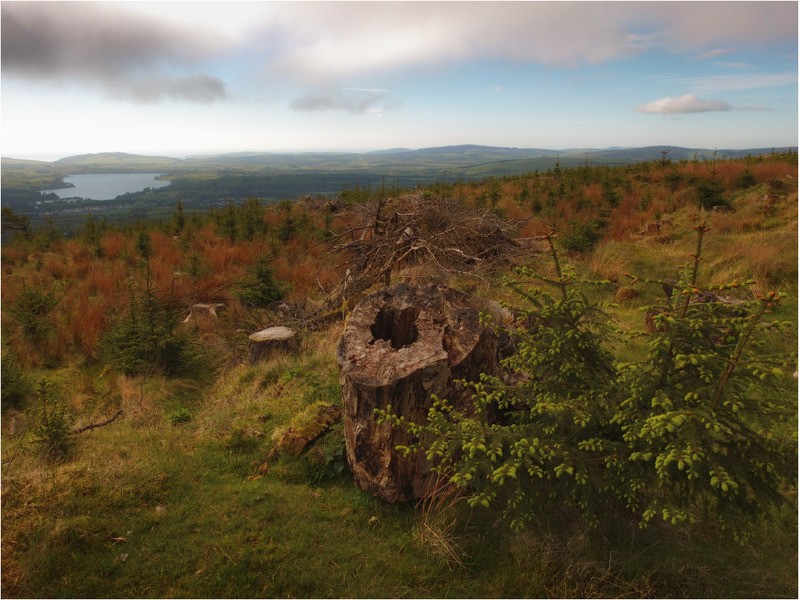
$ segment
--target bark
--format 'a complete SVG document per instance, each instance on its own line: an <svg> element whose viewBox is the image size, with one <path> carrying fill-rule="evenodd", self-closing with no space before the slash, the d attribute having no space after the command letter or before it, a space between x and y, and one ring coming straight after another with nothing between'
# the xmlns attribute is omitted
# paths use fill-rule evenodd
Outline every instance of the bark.
<svg viewBox="0 0 799 600"><path fill-rule="evenodd" d="M432 404L431 393L459 404L468 398L468 392L453 382L459 379L477 379L481 373L499 374L496 337L479 323L479 313L485 306L480 300L443 286L412 287L402 284L366 297L352 312L339 345L337 358L340 370L344 407L343 418L349 463L358 486L387 501L400 502L423 497L433 483L430 465L420 452L404 458L394 447L412 442L407 433L388 424L378 425L374 415L375 408L385 409L390 404L394 413L411 421L423 423Z"/></svg>
<svg viewBox="0 0 799 600"><path fill-rule="evenodd" d="M122 415L124 411L120 409L114 415L109 418L105 420L100 422L87 425L73 430L73 434L78 434L108 425L113 422Z"/></svg>

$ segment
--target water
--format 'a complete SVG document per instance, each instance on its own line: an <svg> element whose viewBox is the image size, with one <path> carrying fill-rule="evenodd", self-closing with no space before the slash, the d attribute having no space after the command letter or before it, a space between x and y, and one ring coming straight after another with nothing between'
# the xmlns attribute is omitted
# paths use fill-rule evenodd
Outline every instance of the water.
<svg viewBox="0 0 799 600"><path fill-rule="evenodd" d="M148 187L153 188L161 188L169 185L169 181L161 181L154 179L159 175L152 173L140 173L136 174L83 174L64 177L65 182L72 184L76 187L46 190L42 191L43 194L55 193L60 198L72 198L76 197L97 200L111 200L123 194L141 191Z"/></svg>

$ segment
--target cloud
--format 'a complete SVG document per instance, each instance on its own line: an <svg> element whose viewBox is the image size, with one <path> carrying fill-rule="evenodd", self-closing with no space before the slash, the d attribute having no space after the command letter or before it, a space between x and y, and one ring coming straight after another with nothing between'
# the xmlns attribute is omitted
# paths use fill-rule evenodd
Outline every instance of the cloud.
<svg viewBox="0 0 799 600"><path fill-rule="evenodd" d="M749 111L762 112L769 112L774 109L757 105L747 106L733 106L722 100L702 100L691 94L687 94L679 97L667 97L656 100L635 108L636 112L644 113L670 115L707 112Z"/></svg>
<svg viewBox="0 0 799 600"><path fill-rule="evenodd" d="M303 112L334 110L348 112L352 114L362 114L367 112L381 116L385 110L395 109L399 107L399 101L391 96L381 93L375 93L370 90L359 90L352 88L347 88L351 91L364 91L360 94L343 94L339 92L310 94L293 99L288 106L293 110Z"/></svg>
<svg viewBox="0 0 799 600"><path fill-rule="evenodd" d="M73 81L98 85L112 96L139 101L155 101L168 97L181 100L205 102L221 99L226 95L224 85L218 78L205 74L176 74L175 71L191 70L203 60L213 55L219 42L209 35L198 35L115 6L101 3L66 2L3 2L1 10L2 75L28 79Z"/></svg>
<svg viewBox="0 0 799 600"><path fill-rule="evenodd" d="M637 36L627 30L618 19L608 18L608 12L623 16L623 7L611 5L524 2L520 3L424 2L403 3L363 2L330 3L288 3L280 6L281 11L264 27L264 31L279 31L282 44L278 51L271 45L274 35L262 43L270 46L271 71L296 75L316 81L381 70L433 67L446 63L479 59L502 59L570 67L600 63L636 54L640 49Z"/></svg>
<svg viewBox="0 0 799 600"><path fill-rule="evenodd" d="M737 47L751 45L770 45L780 42L797 42L797 4L792 2L644 2L632 4L635 10L647 12L646 20L652 27L651 42L655 45L679 51L686 50L713 52L715 48L726 48L729 43Z"/></svg>
<svg viewBox="0 0 799 600"><path fill-rule="evenodd" d="M690 94L677 97L666 97L653 101L641 106L635 108L636 112L658 114L676 114L709 112L723 112L732 110L732 106L725 101L717 100L702 100Z"/></svg>
<svg viewBox="0 0 799 600"><path fill-rule="evenodd" d="M694 56L694 60L706 60L723 56L731 54L735 52L735 49L731 48L718 48L704 51L699 54Z"/></svg>
<svg viewBox="0 0 799 600"><path fill-rule="evenodd" d="M271 73L288 74L316 82L334 80L362 73L390 69L433 68L447 63L477 60L505 60L570 68L622 60L654 49L693 56L703 60L732 53L734 49L796 40L796 4L790 3L719 2L689 3L658 2L357 2L303 3L280 4L263 28L273 35L260 35L270 50L268 65ZM273 43L277 31L282 42L276 48Z"/></svg>
<svg viewBox="0 0 799 600"><path fill-rule="evenodd" d="M205 75L194 75L185 77L174 78L162 77L147 77L121 82L112 88L112 94L124 98L143 103L153 103L166 99L181 100L196 103L210 103L226 98L226 91L224 82L218 78Z"/></svg>

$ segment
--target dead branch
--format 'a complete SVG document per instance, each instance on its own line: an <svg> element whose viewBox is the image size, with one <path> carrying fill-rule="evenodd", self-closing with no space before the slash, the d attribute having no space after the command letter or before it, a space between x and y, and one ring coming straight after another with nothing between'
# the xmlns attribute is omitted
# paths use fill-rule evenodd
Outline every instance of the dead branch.
<svg viewBox="0 0 799 600"><path fill-rule="evenodd" d="M515 262L523 255L537 250L530 242L519 240L519 229L526 220L510 222L485 209L471 209L457 199L437 197L417 191L394 198L385 198L349 207L347 214L348 223L345 231L327 238L324 242L331 251L342 256L339 266L348 268L347 275L331 292L320 310L322 315L334 307L340 307L345 299L356 297L381 280L387 286L392 273L422 265L442 275L451 274L469 275L482 280L484 275Z"/></svg>
<svg viewBox="0 0 799 600"><path fill-rule="evenodd" d="M73 430L72 434L78 434L108 425L113 422L122 415L124 411L120 409L114 415L109 418L105 420L100 422L87 425Z"/></svg>

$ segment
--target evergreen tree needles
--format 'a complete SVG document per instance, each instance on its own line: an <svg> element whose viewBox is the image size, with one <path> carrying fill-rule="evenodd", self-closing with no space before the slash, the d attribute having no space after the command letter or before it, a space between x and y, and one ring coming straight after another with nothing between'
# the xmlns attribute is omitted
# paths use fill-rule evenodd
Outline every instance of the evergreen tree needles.
<svg viewBox="0 0 799 600"><path fill-rule="evenodd" d="M406 428L421 441L401 451L424 451L428 460L467 493L471 506L497 507L513 529L521 529L538 515L560 513L593 526L629 515L643 527L658 519L673 525L716 522L718 528L742 542L767 507L785 502L785 486L795 485L796 428L789 421L794 413L791 395L777 389L780 382L787 389L786 367L794 368L795 357L771 356L764 340L774 332L782 332L787 324L766 319L781 297L777 292L732 307L698 284L703 238L708 229L701 225L694 260L683 267L677 281L666 284L671 292L666 307L659 307L654 317L655 330L647 335L647 354L641 362L623 363L614 356L613 345L621 336L610 325L606 313L581 290L597 282L579 281L573 270L561 264L553 242L549 237L555 275L550 277L519 269L519 279L506 283L526 304L515 312L520 325L509 331L516 352L502 362L509 375L500 378L483 375L475 382L463 382L473 390L472 403L464 408L435 397L426 423L410 423L386 410L378 412L378 418ZM711 288L717 292L751 284L734 282Z"/></svg>
<svg viewBox="0 0 799 600"><path fill-rule="evenodd" d="M73 418L62 401L57 396L51 384L43 379L39 381L37 393L37 411L34 422L32 442L37 449L48 459L55 462L62 461L70 455L75 445L72 428Z"/></svg>
<svg viewBox="0 0 799 600"><path fill-rule="evenodd" d="M130 298L126 312L104 338L101 345L103 353L111 365L127 375L137 375L159 373L169 376L186 375L198 366L197 351L190 339L177 329L180 321L178 312L160 297L152 287L149 260L152 254L152 245L148 232L143 230L138 237L136 247L141 259L141 269L143 285L141 290L135 289L133 281L129 282Z"/></svg>

